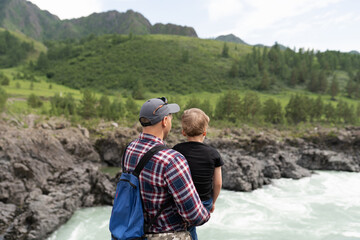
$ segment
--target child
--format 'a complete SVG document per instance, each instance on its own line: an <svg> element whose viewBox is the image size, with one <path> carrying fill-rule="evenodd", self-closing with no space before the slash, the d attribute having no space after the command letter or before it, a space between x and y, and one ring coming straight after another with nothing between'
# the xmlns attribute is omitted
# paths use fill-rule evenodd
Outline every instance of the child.
<svg viewBox="0 0 360 240"><path fill-rule="evenodd" d="M195 187L205 207L212 213L215 208L215 203L221 189L222 185L221 166L224 164L217 150L203 143L207 132L208 124L210 120L208 116L201 110L197 108L192 108L185 111L182 116L182 134L187 137L187 142L181 143L174 146L174 149L184 155L188 162ZM187 230L191 233L192 239L198 240L195 227L191 227Z"/></svg>

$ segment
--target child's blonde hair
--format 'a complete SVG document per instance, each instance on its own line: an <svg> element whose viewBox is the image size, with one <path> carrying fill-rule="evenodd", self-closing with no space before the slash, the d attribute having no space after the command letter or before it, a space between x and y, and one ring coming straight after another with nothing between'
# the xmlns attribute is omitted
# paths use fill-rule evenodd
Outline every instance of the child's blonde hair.
<svg viewBox="0 0 360 240"><path fill-rule="evenodd" d="M185 134L190 137L198 136L204 133L206 130L208 126L210 119L201 109L195 108L190 108L192 109L185 110L182 116L181 125L182 123L182 128Z"/></svg>

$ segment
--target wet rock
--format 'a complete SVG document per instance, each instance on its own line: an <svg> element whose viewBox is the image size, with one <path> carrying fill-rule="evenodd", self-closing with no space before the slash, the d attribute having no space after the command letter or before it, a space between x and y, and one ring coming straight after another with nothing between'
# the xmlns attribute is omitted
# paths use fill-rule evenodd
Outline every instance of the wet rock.
<svg viewBox="0 0 360 240"><path fill-rule="evenodd" d="M223 187L227 189L239 191L244 191L248 192L258 188L267 183L268 183L268 179L265 179L261 168L260 162L256 159L252 157L248 156L242 156L240 153L232 155L224 154L223 152L222 156L224 161L224 166L222 167L223 181Z"/></svg>
<svg viewBox="0 0 360 240"><path fill-rule="evenodd" d="M359 172L360 169L358 164L353 160L352 156L348 156L343 153L339 153L327 150L312 149L310 150L305 150L302 154L301 158L297 162L297 164L305 168L313 170L331 170L342 171Z"/></svg>

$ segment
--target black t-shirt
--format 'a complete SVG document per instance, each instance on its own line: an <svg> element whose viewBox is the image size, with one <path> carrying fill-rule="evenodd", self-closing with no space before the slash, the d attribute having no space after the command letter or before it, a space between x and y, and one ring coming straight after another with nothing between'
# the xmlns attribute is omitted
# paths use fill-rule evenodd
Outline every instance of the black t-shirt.
<svg viewBox="0 0 360 240"><path fill-rule="evenodd" d="M203 143L197 142L184 142L174 146L173 149L179 152L184 155L188 162L190 168L193 181L195 185L197 191L202 201L206 201L212 198L213 192L213 183L214 169L223 165L224 163L222 160L220 155L217 150Z"/></svg>

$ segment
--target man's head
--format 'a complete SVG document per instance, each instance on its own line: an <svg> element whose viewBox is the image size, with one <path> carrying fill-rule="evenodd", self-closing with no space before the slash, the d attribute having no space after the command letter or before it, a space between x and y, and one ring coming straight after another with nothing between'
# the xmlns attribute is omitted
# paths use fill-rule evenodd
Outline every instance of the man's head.
<svg viewBox="0 0 360 240"><path fill-rule="evenodd" d="M182 116L182 122L181 120L183 132L186 136L191 137L193 137L201 135L206 134L206 130L208 126L210 120L208 116L200 109L196 108L190 108L192 109L185 110Z"/></svg>
<svg viewBox="0 0 360 240"><path fill-rule="evenodd" d="M166 138L166 137L170 131L171 127L172 114L180 111L179 105L174 103L172 104L168 104L167 99L164 97L160 98L152 98L145 102L141 108L139 116L139 121L146 131L149 131L156 135L160 136L162 138ZM159 133L161 130L161 134Z"/></svg>

